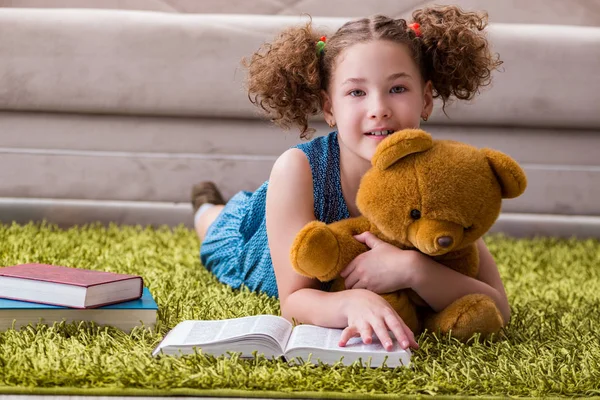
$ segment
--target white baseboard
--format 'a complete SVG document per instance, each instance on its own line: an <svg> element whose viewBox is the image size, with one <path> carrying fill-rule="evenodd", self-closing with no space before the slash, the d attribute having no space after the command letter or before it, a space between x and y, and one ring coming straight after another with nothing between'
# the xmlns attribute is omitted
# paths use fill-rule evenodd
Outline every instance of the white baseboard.
<svg viewBox="0 0 600 400"><path fill-rule="evenodd" d="M0 198L0 221L5 222L13 221L22 224L32 221L40 221L45 220L63 227L86 224L96 222L107 224L112 222L121 225L164 225L175 226L181 224L193 228L193 215L191 203L149 202L127 201L106 201L62 199Z"/></svg>
<svg viewBox="0 0 600 400"><path fill-rule="evenodd" d="M112 222L121 225L163 225L174 226L182 224L188 227L193 227L192 207L189 203L144 202L124 201L106 201L59 199L0 198L0 221L5 223L16 222L22 224L32 221L40 221L45 220L63 227L99 222L105 224ZM503 213L489 232L501 232L514 237L550 236L557 237L591 237L600 238L600 216Z"/></svg>
<svg viewBox="0 0 600 400"><path fill-rule="evenodd" d="M502 213L494 225L489 232L501 232L510 236L519 237L550 236L567 238L571 237L588 238L600 238L600 216L574 215L561 215L521 213Z"/></svg>

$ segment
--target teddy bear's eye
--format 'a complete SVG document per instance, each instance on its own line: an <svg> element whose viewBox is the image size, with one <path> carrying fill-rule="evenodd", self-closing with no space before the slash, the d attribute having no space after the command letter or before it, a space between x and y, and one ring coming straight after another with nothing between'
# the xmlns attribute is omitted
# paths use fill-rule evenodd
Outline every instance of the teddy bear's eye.
<svg viewBox="0 0 600 400"><path fill-rule="evenodd" d="M421 218L421 212L419 210L415 209L413 209L412 211L411 209L410 215L412 219L417 220Z"/></svg>

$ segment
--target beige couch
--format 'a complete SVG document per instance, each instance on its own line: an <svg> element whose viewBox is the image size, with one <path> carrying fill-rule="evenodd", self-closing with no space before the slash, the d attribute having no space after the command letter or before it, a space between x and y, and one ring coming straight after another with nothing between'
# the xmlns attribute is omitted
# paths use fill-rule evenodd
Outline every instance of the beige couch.
<svg viewBox="0 0 600 400"><path fill-rule="evenodd" d="M277 155L299 141L296 132L282 132L260 117L243 92L243 73L239 61L285 26L306 21L303 16L177 13L115 10L0 8L0 220L22 222L44 219L66 226L94 221L130 224L191 224L191 211L188 200L190 186L198 180L215 179L228 197L238 190L253 190L265 180ZM503 150L521 162L529 177L529 188L523 197L506 202L502 215L493 229L515 235L600 236L600 54L600 30L579 13L568 25L512 24L492 22L488 38L504 60L503 71L495 74L494 84L470 104L457 103L447 108L449 119L438 109L424 127L440 138L452 138ZM348 18L314 16L313 23L331 32ZM319 120L313 121L319 135L327 132L327 127Z"/></svg>

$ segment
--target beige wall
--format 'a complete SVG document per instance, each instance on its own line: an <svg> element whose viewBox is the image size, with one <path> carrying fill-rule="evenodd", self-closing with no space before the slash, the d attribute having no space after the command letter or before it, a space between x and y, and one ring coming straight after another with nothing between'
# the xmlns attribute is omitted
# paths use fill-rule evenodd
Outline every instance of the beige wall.
<svg viewBox="0 0 600 400"><path fill-rule="evenodd" d="M431 4L456 4L466 9L475 10L487 10L490 16L490 22L600 26L600 0L456 0L452 1L384 0L215 0L0 0L0 7L67 8L97 8L157 11L175 13L227 13L281 15L298 15L304 13L315 16L346 17L356 17L378 13L399 17L408 17L412 10Z"/></svg>

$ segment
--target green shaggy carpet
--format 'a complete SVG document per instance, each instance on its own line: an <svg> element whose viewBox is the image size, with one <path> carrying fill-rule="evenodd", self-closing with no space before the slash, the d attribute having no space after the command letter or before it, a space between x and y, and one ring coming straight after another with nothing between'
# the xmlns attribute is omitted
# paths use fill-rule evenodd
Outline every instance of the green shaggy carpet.
<svg viewBox="0 0 600 400"><path fill-rule="evenodd" d="M498 236L487 236L486 241L498 264L508 292L513 312L505 340L495 343L464 345L446 338L419 337L420 349L413 354L413 368L379 369L305 364L289 366L282 362L260 358L245 360L196 355L179 358L165 357L153 358L150 353L170 328L185 319L219 319L264 313L279 314L277 300L243 290L233 291L221 284L202 267L198 258L199 243L193 231L183 228L105 227L94 225L63 230L47 224L14 225L0 225L0 266L31 262L48 263L142 275L159 305L159 322L155 331L137 330L128 335L114 329L80 325L39 326L18 331L0 332L0 393L119 395L180 395L304 398L386 398L399 395L478 396L517 396L540 397L595 396L600 394L600 246L599 240L562 240L547 238L519 240Z"/></svg>

